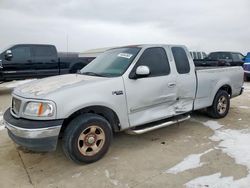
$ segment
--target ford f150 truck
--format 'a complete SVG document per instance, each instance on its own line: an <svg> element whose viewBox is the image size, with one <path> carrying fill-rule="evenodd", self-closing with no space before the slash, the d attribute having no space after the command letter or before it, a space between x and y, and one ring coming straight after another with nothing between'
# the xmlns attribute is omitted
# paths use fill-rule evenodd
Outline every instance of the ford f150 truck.
<svg viewBox="0 0 250 188"><path fill-rule="evenodd" d="M230 99L241 94L243 90L243 67L201 67L196 69L190 54L185 46L171 45L134 45L110 49L99 56L78 73L52 77L34 81L16 88L13 92L12 106L4 114L4 121L10 137L16 143L32 150L45 151L56 150L58 138L62 138L63 150L68 158L78 163L89 163L100 159L108 150L114 132L125 131L131 134L140 134L189 119L191 111L207 108L209 116L216 118L222 118L227 115L230 107Z"/></svg>
<svg viewBox="0 0 250 188"><path fill-rule="evenodd" d="M225 52L211 52L206 58L202 59L194 59L194 62L196 66L243 66L244 61L244 57L241 53L237 52L227 52L223 51Z"/></svg>
<svg viewBox="0 0 250 188"><path fill-rule="evenodd" d="M73 56L71 52L69 56L68 53L57 53L56 47L52 45L30 44L18 44L9 47L1 52L0 57L0 81L6 81L23 79L32 78L39 78L69 73L74 73L78 70L82 69L86 65L95 58L79 58L78 55Z"/></svg>

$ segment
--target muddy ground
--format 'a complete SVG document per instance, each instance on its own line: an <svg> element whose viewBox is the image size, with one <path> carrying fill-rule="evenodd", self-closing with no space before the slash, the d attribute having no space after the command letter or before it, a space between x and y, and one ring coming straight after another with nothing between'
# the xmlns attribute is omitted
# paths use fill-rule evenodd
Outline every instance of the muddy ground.
<svg viewBox="0 0 250 188"><path fill-rule="evenodd" d="M1 117L3 112L11 103L10 88L0 87L0 187L76 187L80 186L85 187L183 187L232 187L236 186L249 187L250 183L249 171L250 165L249 145L250 137L250 83L245 84L246 89L243 95L231 100L231 108L227 117L219 120L214 120L199 112L194 113L190 120L142 135L137 136L133 136L122 133L116 134L111 147L109 151L103 159L92 164L79 166L68 160L63 153L60 144L55 152L47 153L36 153L23 149L12 142L8 136L6 131L1 125Z"/></svg>

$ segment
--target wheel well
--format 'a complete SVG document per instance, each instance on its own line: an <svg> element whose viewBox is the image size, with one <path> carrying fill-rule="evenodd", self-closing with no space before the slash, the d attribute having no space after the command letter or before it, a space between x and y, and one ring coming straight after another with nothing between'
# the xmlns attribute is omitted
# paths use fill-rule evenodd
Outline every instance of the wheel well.
<svg viewBox="0 0 250 188"><path fill-rule="evenodd" d="M223 90L227 92L230 96L230 98L232 94L232 90L230 86L229 85L225 85L223 86L218 90Z"/></svg>
<svg viewBox="0 0 250 188"><path fill-rule="evenodd" d="M105 118L110 124L114 132L118 132L120 129L120 122L118 117L115 112L111 109L107 107L101 106L91 106L79 110L70 115L68 118L64 120L61 130L61 134L63 132L71 120L78 116L82 114L89 113L97 114Z"/></svg>

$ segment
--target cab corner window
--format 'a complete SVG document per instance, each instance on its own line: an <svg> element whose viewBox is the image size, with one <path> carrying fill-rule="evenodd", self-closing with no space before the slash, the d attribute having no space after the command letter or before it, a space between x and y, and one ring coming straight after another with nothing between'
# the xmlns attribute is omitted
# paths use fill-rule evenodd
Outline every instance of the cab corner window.
<svg viewBox="0 0 250 188"><path fill-rule="evenodd" d="M188 58L186 53L184 49L180 47L172 47L172 51L174 58L176 66L177 72L180 74L186 74L190 72L190 66Z"/></svg>
<svg viewBox="0 0 250 188"><path fill-rule="evenodd" d="M56 55L56 53L53 47L47 46L35 46L34 49L34 56L37 57L52 57Z"/></svg>

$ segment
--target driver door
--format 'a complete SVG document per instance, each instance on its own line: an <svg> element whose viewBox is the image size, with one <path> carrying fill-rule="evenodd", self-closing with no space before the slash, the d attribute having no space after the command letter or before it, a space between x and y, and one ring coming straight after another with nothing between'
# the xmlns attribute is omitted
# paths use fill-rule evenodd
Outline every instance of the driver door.
<svg viewBox="0 0 250 188"><path fill-rule="evenodd" d="M36 72L35 72L31 50L30 46L24 45L18 45L16 46L15 46L10 49L12 54L12 58L6 59L4 59L3 74L4 78L8 80L8 79L12 80L13 79L20 79L31 78L36 76Z"/></svg>
<svg viewBox="0 0 250 188"><path fill-rule="evenodd" d="M176 102L176 76L171 74L170 67L167 55L165 49L161 47L155 47L153 48L147 48L143 53L133 68L130 74L130 78L124 78L124 80L126 91L127 104L130 126L136 126L166 118L175 115L175 110L174 105ZM146 77L134 79L133 80L131 75L135 74L137 66L147 66L150 70L150 74Z"/></svg>

